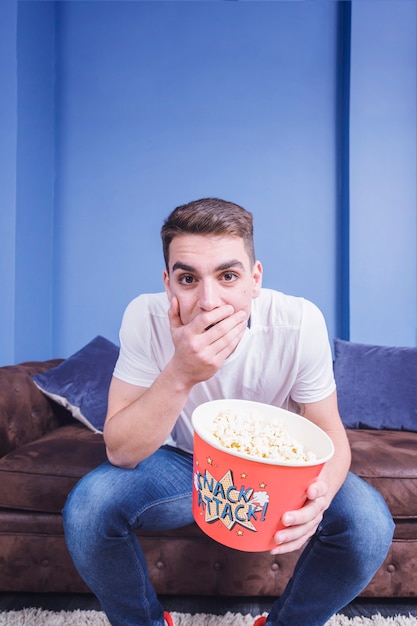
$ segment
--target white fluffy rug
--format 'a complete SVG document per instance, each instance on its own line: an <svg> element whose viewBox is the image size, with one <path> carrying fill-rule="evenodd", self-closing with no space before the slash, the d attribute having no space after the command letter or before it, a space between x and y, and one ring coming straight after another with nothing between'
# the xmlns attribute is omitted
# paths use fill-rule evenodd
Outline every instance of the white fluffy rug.
<svg viewBox="0 0 417 626"><path fill-rule="evenodd" d="M0 612L0 626L111 626L104 613L98 611L85 611L81 610L53 612L40 609L25 609L17 611ZM254 616L230 613L220 616L205 614L195 614L171 613L175 626L253 626ZM358 617L350 618L340 615L336 615L329 620L326 626L417 626L417 617L398 616L385 618L379 615L375 615L371 618L364 618Z"/></svg>

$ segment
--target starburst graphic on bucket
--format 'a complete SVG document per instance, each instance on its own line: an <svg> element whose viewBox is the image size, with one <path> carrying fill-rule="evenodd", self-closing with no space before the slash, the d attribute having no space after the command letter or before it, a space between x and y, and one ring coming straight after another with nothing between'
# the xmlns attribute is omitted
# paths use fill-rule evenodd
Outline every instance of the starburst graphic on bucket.
<svg viewBox="0 0 417 626"><path fill-rule="evenodd" d="M235 485L232 471L228 470L219 481L206 469L203 475L198 470L194 475L194 485L198 493L198 506L204 511L206 523L211 523L219 520L229 531L237 524L249 530L257 532L255 522L264 522L269 500L269 494L265 491L256 491L251 487L247 487L243 484Z"/></svg>

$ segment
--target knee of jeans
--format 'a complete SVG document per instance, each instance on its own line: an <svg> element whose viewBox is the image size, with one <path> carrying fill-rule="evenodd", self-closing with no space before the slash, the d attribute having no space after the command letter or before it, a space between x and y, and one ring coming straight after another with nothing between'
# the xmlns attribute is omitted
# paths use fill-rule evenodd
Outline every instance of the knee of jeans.
<svg viewBox="0 0 417 626"><path fill-rule="evenodd" d="M393 537L395 525L389 508L381 494L377 492L377 496L379 499L379 506L374 508L370 515L369 534L373 536L373 544L375 549L379 549L379 553L385 557L391 545Z"/></svg>
<svg viewBox="0 0 417 626"><path fill-rule="evenodd" d="M366 555L372 557L378 555L385 558L392 541L394 526L393 520L387 505L381 494L363 480L352 474L349 474L345 483L337 495L323 521L323 538L330 540L332 536L338 545L345 547L354 557L359 554L362 558Z"/></svg>
<svg viewBox="0 0 417 626"><path fill-rule="evenodd" d="M111 503L110 495L101 482L100 473L96 474L93 472L84 477L73 489L68 497L62 512L65 537L69 551L73 554L85 549L86 545L93 546L98 536L103 534L103 530L109 511L109 499Z"/></svg>
<svg viewBox="0 0 417 626"><path fill-rule="evenodd" d="M359 506L357 512L348 520L351 550L360 556L363 561L367 554L372 561L377 560L383 561L388 551L392 541L394 529L394 523L390 512L383 498L378 492L374 491L373 497L370 496L369 502L363 506Z"/></svg>

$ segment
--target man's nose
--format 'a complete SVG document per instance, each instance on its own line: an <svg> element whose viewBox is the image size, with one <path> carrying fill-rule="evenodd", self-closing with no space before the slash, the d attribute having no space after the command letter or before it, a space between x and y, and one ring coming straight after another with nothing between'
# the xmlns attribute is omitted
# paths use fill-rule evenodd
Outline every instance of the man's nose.
<svg viewBox="0 0 417 626"><path fill-rule="evenodd" d="M201 281L200 285L199 302L200 308L206 311L212 310L216 308L221 304L219 296L218 291L215 284L210 281L205 282Z"/></svg>

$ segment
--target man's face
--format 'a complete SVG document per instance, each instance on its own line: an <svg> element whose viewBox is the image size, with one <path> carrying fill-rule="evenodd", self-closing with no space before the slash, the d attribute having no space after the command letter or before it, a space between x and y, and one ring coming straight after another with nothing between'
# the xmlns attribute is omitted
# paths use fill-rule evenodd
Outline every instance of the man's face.
<svg viewBox="0 0 417 626"><path fill-rule="evenodd" d="M262 269L260 262L251 263L242 238L233 236L199 235L177 235L172 241L169 248L169 273L164 270L164 284L170 301L174 295L178 298L180 315L183 324L189 323L200 313L210 311L224 304L232 305L235 311L244 310L248 319L251 308L251 300L258 296L261 287Z"/></svg>

